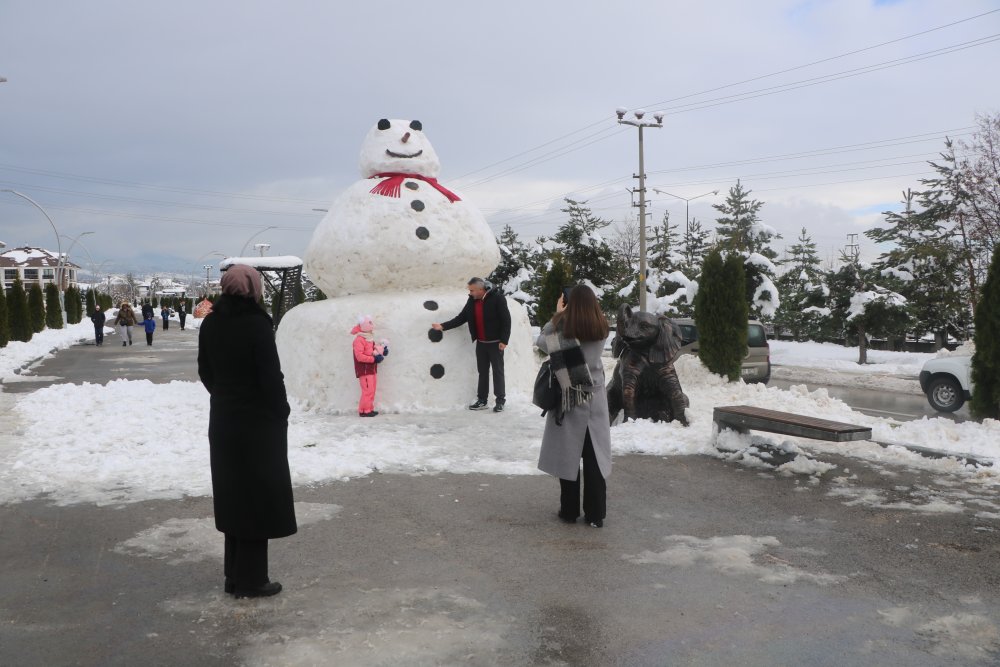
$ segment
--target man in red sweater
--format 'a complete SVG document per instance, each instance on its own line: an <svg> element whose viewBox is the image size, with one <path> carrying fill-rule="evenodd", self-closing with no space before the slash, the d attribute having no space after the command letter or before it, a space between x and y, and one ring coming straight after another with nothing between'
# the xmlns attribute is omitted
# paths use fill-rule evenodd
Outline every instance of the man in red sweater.
<svg viewBox="0 0 1000 667"><path fill-rule="evenodd" d="M501 291L482 279L474 277L468 283L469 299L461 312L454 318L443 323L433 323L432 328L439 331L446 331L457 327L464 323L468 325L472 341L476 343L476 354L478 374L477 400L467 407L471 410L480 410L488 408L489 374L492 367L495 401L494 412L502 412L505 404L504 362L503 353L509 341L511 326L511 319L505 298Z"/></svg>

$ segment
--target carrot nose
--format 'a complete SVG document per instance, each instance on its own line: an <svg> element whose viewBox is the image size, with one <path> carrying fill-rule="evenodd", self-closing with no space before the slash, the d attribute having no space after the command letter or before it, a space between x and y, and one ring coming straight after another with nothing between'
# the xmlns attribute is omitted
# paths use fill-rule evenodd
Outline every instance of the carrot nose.
<svg viewBox="0 0 1000 667"><path fill-rule="evenodd" d="M401 140L403 142L401 143L406 143L410 137L411 136L409 132L408 132L406 133L405 133Z"/></svg>

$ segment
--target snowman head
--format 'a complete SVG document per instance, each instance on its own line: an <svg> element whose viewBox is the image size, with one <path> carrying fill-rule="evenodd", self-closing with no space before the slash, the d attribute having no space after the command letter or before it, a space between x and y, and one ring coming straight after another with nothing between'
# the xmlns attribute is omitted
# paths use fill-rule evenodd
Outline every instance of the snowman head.
<svg viewBox="0 0 1000 667"><path fill-rule="evenodd" d="M360 155L360 171L363 178L370 178L380 173L410 173L432 178L437 178L440 168L439 159L429 141L423 133L421 122L417 120L381 119L368 133L363 143Z"/></svg>

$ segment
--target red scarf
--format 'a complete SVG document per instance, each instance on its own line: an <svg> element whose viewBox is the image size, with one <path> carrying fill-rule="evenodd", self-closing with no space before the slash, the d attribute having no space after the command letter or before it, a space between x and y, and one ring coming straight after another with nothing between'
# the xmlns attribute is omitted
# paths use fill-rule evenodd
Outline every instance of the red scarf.
<svg viewBox="0 0 1000 667"><path fill-rule="evenodd" d="M416 174L394 172L378 173L372 178L384 178L386 179L377 184L370 192L374 194L398 198L400 195L400 188L405 178L417 179L428 183L453 203L460 200L457 195L442 186L438 183L437 179Z"/></svg>

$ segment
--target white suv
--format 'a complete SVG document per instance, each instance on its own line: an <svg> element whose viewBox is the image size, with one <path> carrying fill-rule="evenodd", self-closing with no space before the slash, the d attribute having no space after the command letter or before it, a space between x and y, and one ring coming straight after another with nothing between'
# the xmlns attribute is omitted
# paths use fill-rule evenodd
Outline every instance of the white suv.
<svg viewBox="0 0 1000 667"><path fill-rule="evenodd" d="M971 356L956 355L934 358L925 362L919 375L919 380L922 391L926 394L929 404L935 409L942 412L954 412L961 408L967 399L971 398L973 387L971 380Z"/></svg>

